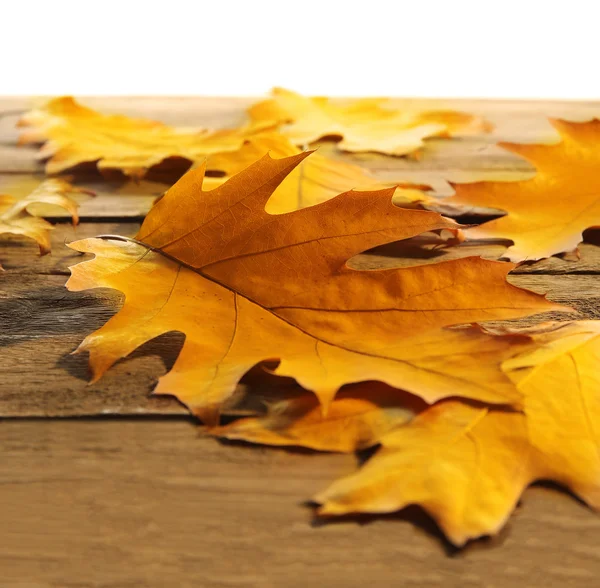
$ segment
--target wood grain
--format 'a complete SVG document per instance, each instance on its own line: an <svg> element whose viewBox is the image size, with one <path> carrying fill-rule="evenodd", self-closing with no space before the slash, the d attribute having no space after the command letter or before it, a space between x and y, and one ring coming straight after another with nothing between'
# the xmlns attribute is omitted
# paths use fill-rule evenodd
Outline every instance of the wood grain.
<svg viewBox="0 0 600 588"><path fill-rule="evenodd" d="M532 171L531 166L517 156L498 147L487 139L470 139L466 138L457 140L443 139L429 139L418 159L409 157L399 158L392 158L376 154L343 154L335 150L334 145L322 144L321 151L361 166L373 172L392 172L437 171L444 170L444 172L462 170L483 173L492 178L494 172L511 171ZM39 160L36 148L31 146L21 146L1 144L0 149L0 174L44 173L44 164Z"/></svg>
<svg viewBox="0 0 600 588"><path fill-rule="evenodd" d="M185 410L174 398L150 396L156 381L174 362L183 343L183 335L174 333L164 335L146 344L114 367L96 384L90 386L86 355L70 355L86 335L103 325L118 309L122 299L119 293L105 289L69 293L64 287L69 272L67 267L87 258L63 245L64 241L104 234L134 235L139 227L138 223L85 223L75 229L63 223L53 232L54 250L50 256L38 257L35 243L19 238L9 238L3 252L2 261L7 270L0 278L0 366L3 376L0 380L0 416L64 416L106 414L184 414ZM551 299L574 307L580 314L547 313L513 323L527 325L548 319L600 318L600 294L598 278L600 256L596 245L590 244L582 248L582 257L578 263L556 259L553 266L546 260L538 263L547 268L545 273L534 265L521 267L508 278L515 285L545 294ZM405 243L388 247L385 256L378 253L358 256L351 261L353 266L364 269L405 266L440 261L439 257L410 257L411 246ZM465 248L464 255L498 255L504 248L481 246ZM273 382L261 382L252 391L258 393ZM451 249L448 259L462 254L460 249ZM238 391L241 396L249 389L242 384ZM250 409L245 405L238 410L245 412ZM572 273L565 273L566 268L572 268Z"/></svg>
<svg viewBox="0 0 600 588"><path fill-rule="evenodd" d="M498 537L473 543L459 553L448 548L429 519L416 508L389 517L351 519L313 527L313 513L304 502L337 477L355 470L355 457L248 447L198 437L200 431L186 420L139 421L115 420L42 421L5 421L0 428L0 502L2 506L0 565L2 586L43 588L206 587L211 588L240 587L303 588L307 586L362 588L367 585L439 588L529 588L547 585L575 588L594 586L600 571L600 519L574 498L555 490L537 487L526 492L521 505Z"/></svg>
<svg viewBox="0 0 600 588"><path fill-rule="evenodd" d="M75 227L67 222L57 222L51 234L52 251L49 255L39 256L38 246L31 240L21 236L3 235L0 262L10 273L55 274L69 275L68 266L89 258L65 246L74 240L106 235L120 235L133 238L142 223L125 219L119 222L84 222ZM349 263L357 269L373 269L387 267L406 267L444 261L471 256L479 256L489 259L500 259L508 246L508 242L498 241L471 241L447 248L442 247L444 241L431 234L383 246L356 257ZM520 265L513 270L511 274L600 274L600 230L587 232L586 239L579 248L579 259L570 260L559 256Z"/></svg>
<svg viewBox="0 0 600 588"><path fill-rule="evenodd" d="M0 360L2 376L0 380L0 416L63 416L105 414L183 414L183 408L171 397L150 397L158 378L172 366L183 343L183 335L168 334L146 344L106 373L95 385L88 385L89 376L86 355L71 355L86 335L103 325L116 311L121 298L117 293L105 290L70 293L64 289L65 276L59 275L14 274L3 278L3 291L0 298L0 321L3 327L0 337ZM519 322L525 326L543 319L564 320L568 318L583 318L600 319L600 295L597 275L513 275L510 281L516 285L540 292L548 292L549 298L575 307L581 313L573 316L560 313L548 313Z"/></svg>

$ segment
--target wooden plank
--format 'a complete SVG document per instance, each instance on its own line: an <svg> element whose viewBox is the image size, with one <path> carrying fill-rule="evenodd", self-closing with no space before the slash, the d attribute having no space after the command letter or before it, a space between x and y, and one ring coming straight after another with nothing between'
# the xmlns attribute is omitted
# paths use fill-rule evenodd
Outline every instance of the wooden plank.
<svg viewBox="0 0 600 588"><path fill-rule="evenodd" d="M51 236L52 253L40 258L37 246L33 241L20 236L1 235L0 262L10 273L57 274L69 275L68 267L86 258L67 247L64 243L105 234L133 237L137 232L141 223L127 222L84 222L74 228L70 223L63 222L56 224ZM505 253L508 242L469 241L457 246L441 248L443 241L432 235L416 238L384 246L351 260L351 264L358 269L376 269L386 267L404 267L433 263L470 256L479 256L489 259L498 259ZM573 261L555 257L521 265L513 270L512 274L600 274L600 230L588 232L584 243L579 248L580 258Z"/></svg>
<svg viewBox="0 0 600 588"><path fill-rule="evenodd" d="M171 184L157 181L144 180L137 182L115 180L111 181L98 177L76 175L73 181L79 187L95 192L96 196L78 195L73 196L79 204L79 212L82 220L97 221L101 222L108 219L139 219L147 214L156 198L169 188ZM493 171L462 170L456 169L448 171L422 170L418 169L397 171L383 170L372 170L373 182L378 181L390 184L412 182L416 184L425 184L432 188L431 195L440 196L440 203L443 204L443 197L453 194L449 181L518 180L526 178L530 175L518 170L497 172ZM8 194L18 197L25 197L47 177L42 173L0 173L0 194ZM42 212L54 218L68 218L68 213L57 207L53 207ZM481 209L480 214L482 219L492 213Z"/></svg>
<svg viewBox="0 0 600 588"><path fill-rule="evenodd" d="M97 383L90 384L87 354L71 355L85 336L105 323L119 308L123 297L118 292L102 289L69 293L64 287L66 278L61 271L56 274L22 274L7 272L0 277L0 373L0 417L17 416L45 417L118 414L123 415L187 415L188 411L172 397L151 395L159 377L168 371L174 363L184 341L183 334L169 333L148 342L133 353L125 363L121 362ZM258 374L251 374L240 384L231 400L224 409L224 413L233 415L254 414L263 410L264 406L257 395L272 388L275 378L258 370ZM254 396L245 398L251 384Z"/></svg>
<svg viewBox="0 0 600 588"><path fill-rule="evenodd" d="M213 128L238 126L245 121L245 108L254 101L249 98L227 97L151 97L147 96L129 97L77 97L82 104L108 114L123 114L129 116L162 121L170 125L181 127ZM22 114L34 107L43 105L50 97L32 97L14 98L0 97L0 143L14 142L18 134L15 125Z"/></svg>
<svg viewBox="0 0 600 588"><path fill-rule="evenodd" d="M431 139L418 159L410 157L396 158L373 154L339 154L331 144L321 146L321 152L362 166L371 171L376 179L392 182L411 181L430 184L439 196L453 193L447 181L457 182L487 180L515 180L531 177L533 171L530 165L522 159L493 145L499 139L521 141L556 139L556 135L540 112L540 103L519 102L483 101L450 101L446 106L472 110L493 120L498 128L490 135L451 140ZM193 98L180 98L141 99L103 98L86 100L92 106L110 112L117 112L159 119L171 124L219 127L240 124L244 117L244 107L251 102L247 99ZM76 179L81 185L99 192L97 199L85 198L81 200L81 215L85 218L137 218L147 213L155 197L167 188L167 184L145 182L140 185L129 183L108 183L103 180L80 177ZM15 104L27 104L10 99L0 123L0 192L21 194L20 185L30 183L32 174L41 180L44 176L42 164L37 160L35 147L16 147L18 132L14 127L17 117ZM593 103L556 102L547 104L549 113L554 116L567 116L572 119L585 119L600 112L600 105ZM428 101L429 107L441 106L435 101ZM394 101L400 105L409 101ZM0 113L4 105L0 99ZM58 211L57 216L65 215Z"/></svg>
<svg viewBox="0 0 600 588"><path fill-rule="evenodd" d="M3 288L3 277L17 273L27 273L35 275L51 274L60 275L69 275L68 267L86 258L79 253L65 246L65 244L77 240L105 234L113 234L133 237L140 227L140 223L123 222L117 223L81 223L78 227L66 222L56 224L51 234L52 251L48 255L40 256L38 246L33 240L20 236L6 234L0 236L0 262L7 272L5 275L0 274L0 293Z"/></svg>
<svg viewBox="0 0 600 588"><path fill-rule="evenodd" d="M321 144L321 152L361 166L374 172L381 171L398 173L402 172L433 171L476 172L480 174L485 171L491 180L498 172L511 171L531 172L532 168L527 162L517 156L502 149L482 137L471 139L429 139L417 158L411 157L391 157L374 153L350 154L335 151L334 144ZM44 164L38 160L37 149L33 146L18 146L11 144L0 144L0 174L44 174Z"/></svg>
<svg viewBox="0 0 600 588"><path fill-rule="evenodd" d="M182 341L180 337L158 340L132 358L132 370L125 366L116 366L115 376L119 373L126 381L113 380L112 374L95 385L88 385L89 375L86 357L70 355L88 332L101 326L114 312L114 305L118 299L109 292L68 293L64 288L65 276L22 276L18 284L14 284L14 275L4 275L0 294L0 311L2 330L0 337L0 363L3 376L0 380L0 416L14 415L44 416L123 413L128 414L185 414L184 408L170 398L148 397L158 377L165 369L161 359L172 365Z"/></svg>
<svg viewBox="0 0 600 588"><path fill-rule="evenodd" d="M82 220L125 219L136 219L143 218L151 208L153 203L169 186L163 183L148 181L135 182L125 181L105 181L99 178L74 178L74 183L79 187L95 192L96 196L92 197L86 194L73 194L72 198L79 203L79 215ZM25 196L38 186L46 177L42 174L0 174L0 194L7 194L20 198ZM59 207L47 207L35 212L44 215L59 219L69 219L69 214Z"/></svg>
<svg viewBox="0 0 600 588"><path fill-rule="evenodd" d="M408 98L391 98L388 103L391 108L410 108L419 107L427 110L454 109L488 117L496 127L496 133L510 140L539 137L541 129L548 137L551 133L546 117L563 118L571 120L586 120L600 116L600 101L544 100L447 99ZM265 97L234 97L178 96L88 97L76 98L87 106L109 114L122 114L159 120L174 126L222 127L239 125L243 120L244 110L254 102ZM7 119L7 128L13 129L16 121L22 113L37 105L42 105L49 97L0 97L0 120ZM514 133L509 139L509 129ZM5 139L0 130L0 140Z"/></svg>
<svg viewBox="0 0 600 588"><path fill-rule="evenodd" d="M126 415L188 414L187 410L172 397L151 395L159 377L171 368L184 341L183 334L170 333L148 342L133 353L126 361L118 364L97 383L90 384L87 354L71 355L85 336L101 326L118 310L122 297L118 292L104 289L91 290L78 293L67 291L64 287L66 279L62 272L45 274L23 274L8 272L0 276L0 359L0 417L19 416L34 416L39 417L119 414ZM274 382L285 387L292 384L258 370L244 379L224 410L225 414L253 414L265 408L258 395L273 388ZM250 385L254 394L250 397L245 397Z"/></svg>
<svg viewBox="0 0 600 588"><path fill-rule="evenodd" d="M433 523L415 507L387 517L364 517L315 526L312 511L304 502L339 476L355 471L355 457L257 448L198 438L198 430L190 422L121 420L38 421L5 421L0 428L0 500L3 518L0 530L2 586L79 588L99 586L106 588L142 587L276 587L337 586L362 588L376 581L379 585L438 588L529 588L542 585L581 588L594 586L600 571L600 519L578 501L554 488L534 487L526 492L520 506L498 537L473 543L458 554L443 542Z"/></svg>
<svg viewBox="0 0 600 588"><path fill-rule="evenodd" d="M475 256L495 260L501 259L511 241L493 241L477 240L467 241L455 246L446 246L443 240L436 235L424 235L418 237L380 247L368 253L356 257L348 263L357 269L378 269L392 267L405 267L438 263L455 259ZM571 275L600 273L600 232L590 231L585 240L578 248L579 258L556 256L534 262L527 262L516 267L510 274L556 274Z"/></svg>
<svg viewBox="0 0 600 588"><path fill-rule="evenodd" d="M45 273L8 271L0 277L0 371L3 376L0 380L0 416L60 416L104 414L181 414L185 411L174 399L150 397L158 377L166 372L174 362L183 342L183 335L168 334L146 344L114 367L96 384L88 385L87 355L70 355L84 337L105 323L117 310L122 296L115 291L101 289L72 293L64 289L66 266L83 258L73 259L74 251L65 249L64 256L51 260L37 258ZM574 318L600 318L600 294L597 274L570 275L516 274L508 277L512 284L542 293L547 293L550 299L574 306L580 314L548 313L520 321L524 326L544 320L566 320ZM252 382L253 394L274 385L267 381ZM238 391L242 396L248 389L242 384ZM250 409L245 405L239 409L243 412Z"/></svg>
<svg viewBox="0 0 600 588"><path fill-rule="evenodd" d="M420 172L428 170L451 172L478 171L530 171L532 167L523 160L493 145L499 141L544 142L557 140L558 136L549 124L546 117L563 117L573 120L584 120L600 116L600 103L556 102L545 103L520 101L506 102L498 101L426 100L421 102L427 108L451 108L467 110L488 118L497 126L494 132L487 135L449 140L432 139L427 141L427 145L418 161L413 158L393 158L372 154L344 154L343 158L373 170ZM172 125L215 128L240 125L245 119L244 109L253 100L240 98L176 98L128 99L108 98L85 98L84 103L109 113L120 113L157 119ZM16 125L15 101L8 102L5 116L1 115L3 106L0 102L0 173L41 173L42 167L36 159L36 149L29 147L19 148L15 146L18 135ZM390 101L390 106L401 107L416 101L395 99ZM22 106L25 111L28 103L24 100Z"/></svg>

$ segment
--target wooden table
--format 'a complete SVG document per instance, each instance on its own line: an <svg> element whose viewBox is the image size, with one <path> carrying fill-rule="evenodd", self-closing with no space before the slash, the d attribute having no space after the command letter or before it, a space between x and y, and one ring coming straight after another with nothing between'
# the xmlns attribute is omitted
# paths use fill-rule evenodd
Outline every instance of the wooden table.
<svg viewBox="0 0 600 588"><path fill-rule="evenodd" d="M416 507L394 516L350 519L319 526L312 525L312 511L305 501L335 478L356 468L356 457L226 444L200 435L201 430L174 399L149 395L158 377L172 365L184 338L172 333L147 344L109 371L96 385L87 385L87 357L69 355L86 334L99 327L115 312L120 299L117 293L101 290L70 294L64 288L69 266L83 259L63 242L99 234L134 235L153 200L166 186L144 181L139 186L88 179L81 183L97 191L97 198L81 198L81 224L75 229L59 217L51 256L39 257L34 243L3 235L0 247L0 260L7 271L0 278L0 586L12 587L265 586L412 586L478 588L513 586L595 586L600 572L600 518L580 502L555 487L537 486L528 490L515 514L498 537L477 541L457 552L444 542L434 524ZM529 164L495 146L496 140L543 141L556 137L544 116L583 120L600 115L600 103L582 103L461 100L445 104L484 115L497 125L491 136L451 141L431 140L420 159L357 155L346 158L370 169L379 179L429 182L440 195L451 191L445 180L516 179L533 175ZM578 262L554 258L518 268L509 278L514 284L549 294L550 299L574 305L583 317L600 319L600 232L588 231ZM218 126L242 122L247 99L165 98L96 98L83 101L104 111L144 116L184 126ZM0 100L0 192L23 191L24 185L44 176L33 149L16 147L15 121L32 103L31 99L7 98ZM391 259L385 249L362 258L370 266L431 262L436 259ZM498 258L504 246L474 243L451 255L481 254Z"/></svg>

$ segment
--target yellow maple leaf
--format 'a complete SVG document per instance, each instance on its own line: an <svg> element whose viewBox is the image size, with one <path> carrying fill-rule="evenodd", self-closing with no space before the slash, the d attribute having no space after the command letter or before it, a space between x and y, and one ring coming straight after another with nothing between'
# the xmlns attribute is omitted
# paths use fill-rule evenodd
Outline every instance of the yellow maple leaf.
<svg viewBox="0 0 600 588"><path fill-rule="evenodd" d="M505 388L468 375L479 370L474 339L442 328L449 325L517 317L562 307L528 291L509 285L505 278L512 265L472 257L419 267L366 271L353 270L345 262L366 249L429 231L456 227L455 222L432 212L399 208L391 203L394 188L372 192L347 192L318 205L275 216L264 211L268 200L279 184L309 153L280 159L263 158L212 191L203 191L203 168L189 172L153 206L135 240L89 239L70 244L76 250L95 254L97 258L74 266L67 285L72 291L105 286L125 292L125 305L105 326L85 339L79 350L90 350L90 361L96 377L147 340L169 331L183 331L187 338L173 369L160 380L156 392L174 394L204 420L214 421L220 405L232 393L242 374L261 361L279 359L276 374L294 377L301 386L316 393L326 406L343 384L376 379L433 400L455 394L460 380L462 395L498 402L517 401L508 381Z"/></svg>
<svg viewBox="0 0 600 588"><path fill-rule="evenodd" d="M382 438L382 449L358 472L334 483L315 498L323 515L337 515L353 512L385 513L397 510L411 504L419 504L431 514L451 541L460 546L469 539L497 532L505 523L524 489L535 480L548 479L565 485L594 508L600 507L600 434L595 424L600 418L600 320L568 324L555 330L535 335L529 348L504 362L503 368L523 395L523 411L483 407L452 400L443 401L421 413L408 425L395 430Z"/></svg>
<svg viewBox="0 0 600 588"><path fill-rule="evenodd" d="M600 121L596 120L583 123L575 123L559 120L551 120L561 137L561 143L544 145L500 143L502 147L527 159L537 168L535 178L516 182L480 182L469 184L454 184L456 195L444 200L445 204L471 205L494 208L506 211L506 215L465 231L467 236L476 239L497 238L513 240L513 244L504 255L512 261L534 260L573 250L582 240L582 232L587 228L600 226Z"/></svg>
<svg viewBox="0 0 600 588"><path fill-rule="evenodd" d="M151 168L170 158L181 158L191 162L204 159L208 154L239 150L246 137L264 129L264 125L251 125L236 129L227 129L214 131L177 129L155 121L118 115L105 115L79 104L70 96L51 100L47 104L24 115L18 124L23 127L31 127L20 135L20 144L46 142L40 151L40 158L47 159L46 170L47 174L56 174L84 163L97 162L98 170L117 169L131 177L140 178Z"/></svg>
<svg viewBox="0 0 600 588"><path fill-rule="evenodd" d="M344 151L359 152L370 151L399 156L408 154L422 147L426 137L447 136L461 133L490 131L489 123L473 115L454 111L423 111L415 108L399 110L386 108L386 101L379 99L356 100L344 105L333 104L326 98L309 98L281 88L275 88L272 98L254 105L249 110L250 117L255 123L286 124L279 130L296 145L307 145L325 137L343 138L337 146Z"/></svg>
<svg viewBox="0 0 600 588"><path fill-rule="evenodd" d="M9 195L0 195L0 234L7 234L22 235L35 240L38 244L42 255L50 253L50 232L54 227L44 219L32 214L31 210L39 205L47 205L58 206L70 213L74 224L78 224L78 204L68 196L73 193L85 193L93 195L90 191L75 187L64 179L55 178L47 180L41 183L27 196L19 199Z"/></svg>

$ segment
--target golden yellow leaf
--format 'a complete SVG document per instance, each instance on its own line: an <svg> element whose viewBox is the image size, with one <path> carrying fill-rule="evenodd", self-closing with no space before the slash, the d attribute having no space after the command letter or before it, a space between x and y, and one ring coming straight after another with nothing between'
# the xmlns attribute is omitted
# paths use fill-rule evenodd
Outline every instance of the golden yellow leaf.
<svg viewBox="0 0 600 588"><path fill-rule="evenodd" d="M450 400L442 402L424 411L408 425L393 431L382 438L383 448L358 472L334 483L317 497L321 514L336 515L352 512L388 513L411 504L419 504L433 516L450 540L458 546L470 539L497 532L505 523L524 489L535 480L548 479L565 485L594 508L600 507L600 432L596 424L600 419L600 320L569 324L556 330L535 335L529 348L504 362L503 369L514 381L523 396L523 411L514 411L483 407Z"/></svg>
<svg viewBox="0 0 600 588"><path fill-rule="evenodd" d="M78 223L77 203L68 196L72 193L81 193L94 194L86 190L74 187L67 180L55 178L44 181L27 196L20 199L15 198L9 195L0 195L0 233L22 235L35 240L38 244L42 255L50 253L50 232L54 227L44 219L34 215L31 211L38 205L46 205L59 206L71 214L74 224Z"/></svg>
<svg viewBox="0 0 600 588"><path fill-rule="evenodd" d="M266 211L271 214L280 214L321 203L349 190L373 191L396 185L392 182L384 183L379 182L360 167L338 160L331 159L316 152L292 170L276 189L266 205ZM206 178L205 187L213 188L222 184L232 175L238 173L268 153L273 157L281 158L302 153L288 139L278 133L261 133L249 139L238 151L221 153L209 157L206 164L206 169L223 171L227 176ZM432 197L424 193L428 186L401 183L396 189L393 199L394 204L401 206L414 206L433 202Z"/></svg>
<svg viewBox="0 0 600 588"><path fill-rule="evenodd" d="M119 115L105 115L80 105L71 96L51 100L47 104L24 115L19 124L30 129L23 132L20 138L20 144L46 142L39 154L42 159L49 158L46 164L47 174L56 174L84 163L96 162L99 170L117 169L129 176L140 178L151 168L170 158L182 158L191 162L204 159L208 154L240 149L246 137L265 126L253 125L237 129L210 131L176 129L158 122Z"/></svg>
<svg viewBox="0 0 600 588"><path fill-rule="evenodd" d="M358 152L373 151L396 156L405 155L423 147L425 137L446 136L471 132L484 132L490 129L490 124L473 115L454 111L423 111L416 109L394 110L386 107L386 101L378 99L355 100L345 105L332 104L327 98L308 98L287 90L275 88L272 98L254 105L249 110L250 117L255 123L284 124L280 131L297 145L307 145L325 137L342 138L337 147L345 151Z"/></svg>
<svg viewBox="0 0 600 588"><path fill-rule="evenodd" d="M105 326L85 339L80 349L90 350L90 361L96 377L144 342L163 333L176 330L186 334L186 341L172 370L161 379L155 392L174 394L205 420L214 421L218 409L247 370L263 360L281 360L275 373L295 378L302 387L314 391L326 406L343 384L376 379L419 395L430 401L457 393L457 377L462 395L498 402L518 401L508 380L504 388L472 377L469 370L479 371L473 336L442 330L445 326L482 320L513 318L562 307L505 282L512 265L473 257L411 268L361 271L348 268L346 261L364 250L429 231L456 227L455 222L432 212L399 208L391 204L393 189L370 192L348 192L313 207L279 215L268 214L264 207L277 186L309 153L279 159L266 156L212 191L203 191L203 169L189 172L152 207L134 242L91 238L70 245L76 250L97 254L95 259L73 267L68 286L72 291L105 286L125 293L124 307Z"/></svg>
<svg viewBox="0 0 600 588"><path fill-rule="evenodd" d="M333 400L325 416L315 396L306 392L296 396L268 403L268 412L265 416L243 418L224 426L215 427L210 430L211 434L229 439L276 446L300 446L322 451L349 452L367 448L378 443L380 438L393 428L409 421L426 406L425 402L414 396L375 382L365 382L342 389Z"/></svg>
<svg viewBox="0 0 600 588"><path fill-rule="evenodd" d="M552 124L560 134L562 141L556 144L544 145L500 143L502 147L527 159L537 168L535 178L516 182L480 182L469 184L455 184L456 196L445 199L444 204L472 205L499 209L507 212L504 216L467 230L467 236L475 239L498 238L513 240L513 244L504 255L512 261L535 260L575 249L582 239L582 233L587 227L600 227L600 120L581 123L553 120Z"/></svg>

